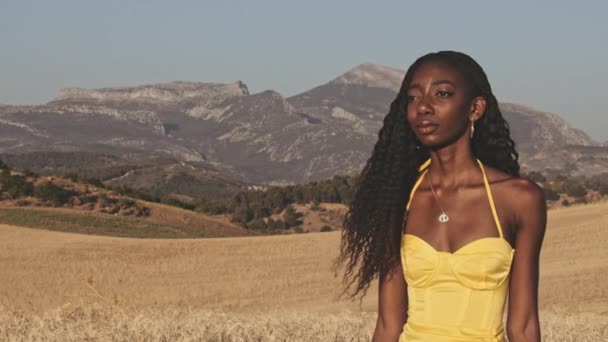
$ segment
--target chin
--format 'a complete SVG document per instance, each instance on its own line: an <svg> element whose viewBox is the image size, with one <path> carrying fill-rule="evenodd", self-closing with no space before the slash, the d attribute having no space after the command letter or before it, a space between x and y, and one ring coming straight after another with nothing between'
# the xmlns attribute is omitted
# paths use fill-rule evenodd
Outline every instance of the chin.
<svg viewBox="0 0 608 342"><path fill-rule="evenodd" d="M452 140L427 137L427 139L421 140L420 141L423 147L427 149L434 150L440 149L448 146L454 143L454 141Z"/></svg>

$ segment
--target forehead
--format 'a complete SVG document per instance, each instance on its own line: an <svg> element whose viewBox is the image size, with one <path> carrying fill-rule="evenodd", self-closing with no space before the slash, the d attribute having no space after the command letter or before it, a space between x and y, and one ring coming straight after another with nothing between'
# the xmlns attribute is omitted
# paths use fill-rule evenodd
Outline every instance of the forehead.
<svg viewBox="0 0 608 342"><path fill-rule="evenodd" d="M421 85L441 80L446 80L451 82L458 86L465 87L465 81L461 73L455 68L446 63L438 61L427 61L423 63L414 71L410 85Z"/></svg>

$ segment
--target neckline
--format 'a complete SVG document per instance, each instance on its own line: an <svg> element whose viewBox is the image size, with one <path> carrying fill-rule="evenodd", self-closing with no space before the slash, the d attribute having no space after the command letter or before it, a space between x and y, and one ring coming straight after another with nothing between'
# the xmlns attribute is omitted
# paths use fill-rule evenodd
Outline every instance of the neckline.
<svg viewBox="0 0 608 342"><path fill-rule="evenodd" d="M491 208L492 213L499 236L497 237L486 237L472 241L459 248L453 252L439 251L423 239L413 234L405 233L405 235L409 235L417 237L431 247L435 252L442 252L450 254L454 254L461 249L474 242L482 239L493 238L497 238L503 240L512 250L513 248L509 242L504 239L502 228L496 209L494 201L484 165L478 158L475 158L481 170L488 200ZM420 175L412 188L406 208L406 212L408 212L415 192L421 183L428 170L432 160L429 158L419 167Z"/></svg>
<svg viewBox="0 0 608 342"><path fill-rule="evenodd" d="M412 237L420 241L432 249L435 253L439 254L454 255L458 254L458 253L476 243L486 240L499 240L503 241L506 246L512 251L516 251L504 238L491 236L479 238L471 241L461 246L452 252L448 251L442 251L438 250L428 242L422 238L414 234L409 233L405 233L404 236Z"/></svg>

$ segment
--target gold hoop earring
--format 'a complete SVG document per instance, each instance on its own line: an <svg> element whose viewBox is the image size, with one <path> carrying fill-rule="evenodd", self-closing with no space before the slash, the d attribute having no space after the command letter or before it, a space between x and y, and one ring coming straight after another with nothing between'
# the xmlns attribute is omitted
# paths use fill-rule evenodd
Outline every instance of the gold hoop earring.
<svg viewBox="0 0 608 342"><path fill-rule="evenodd" d="M474 124L475 120L471 120L471 129L470 138L473 139L475 127Z"/></svg>

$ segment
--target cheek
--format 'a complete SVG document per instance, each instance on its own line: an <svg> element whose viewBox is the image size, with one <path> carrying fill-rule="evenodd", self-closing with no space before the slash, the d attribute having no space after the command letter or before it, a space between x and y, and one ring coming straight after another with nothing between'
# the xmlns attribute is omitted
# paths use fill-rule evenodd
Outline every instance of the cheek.
<svg viewBox="0 0 608 342"><path fill-rule="evenodd" d="M416 110L415 105L411 104L408 104L406 108L406 117L409 124L411 125L414 120L415 120L416 116Z"/></svg>
<svg viewBox="0 0 608 342"><path fill-rule="evenodd" d="M462 122L466 122L468 117L468 107L464 104L454 101L447 101L437 105L436 108L438 113L443 113L444 117L451 122L455 124Z"/></svg>

